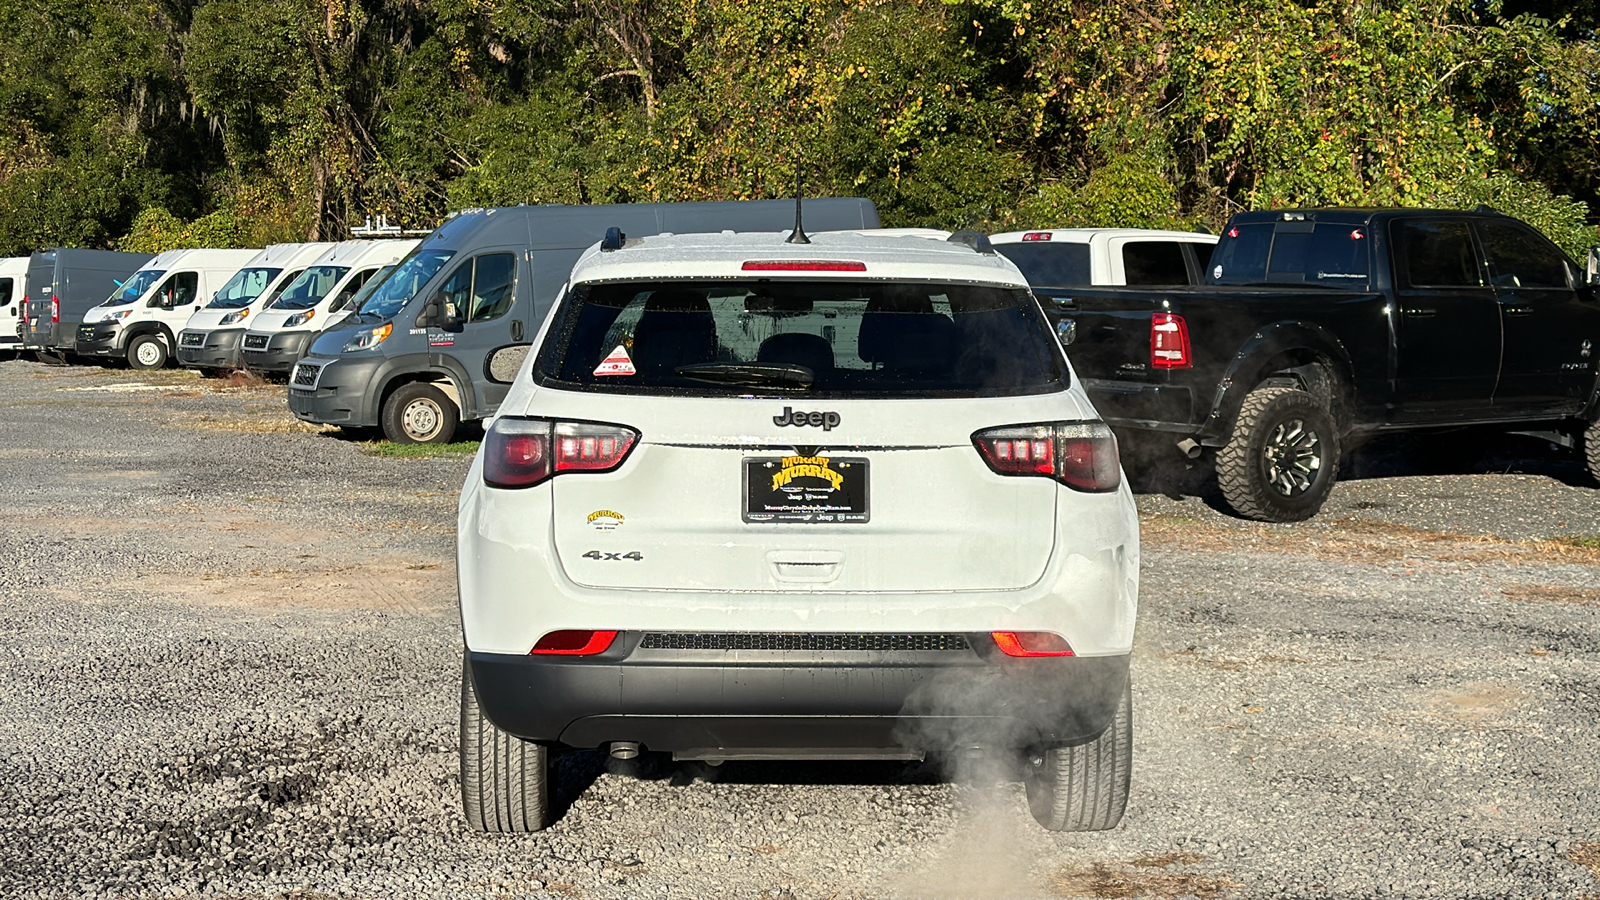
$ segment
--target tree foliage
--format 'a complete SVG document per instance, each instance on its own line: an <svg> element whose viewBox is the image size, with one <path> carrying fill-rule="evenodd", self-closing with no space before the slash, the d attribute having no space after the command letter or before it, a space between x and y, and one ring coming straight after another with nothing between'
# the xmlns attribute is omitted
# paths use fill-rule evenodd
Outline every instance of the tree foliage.
<svg viewBox="0 0 1600 900"><path fill-rule="evenodd" d="M898 0L448 0L0 0L0 246L4 255L52 244L157 248L177 242L252 244L340 236L369 213L422 227L465 205L782 197L802 178L809 192L870 196L888 224L994 228L1084 224L1215 228L1234 210L1293 205L1490 205L1527 218L1572 252L1597 241L1592 218L1600 209L1600 17L1594 0Z"/></svg>

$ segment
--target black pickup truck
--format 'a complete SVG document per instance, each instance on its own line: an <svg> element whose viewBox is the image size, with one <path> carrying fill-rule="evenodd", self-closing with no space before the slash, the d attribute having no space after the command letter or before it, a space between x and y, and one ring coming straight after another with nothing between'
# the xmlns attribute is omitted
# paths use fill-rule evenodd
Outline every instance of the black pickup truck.
<svg viewBox="0 0 1600 900"><path fill-rule="evenodd" d="M1266 521L1301 521L1317 513L1336 479L1342 445L1374 432L1490 425L1542 433L1583 451L1591 475L1600 480L1600 298L1592 250L1587 273L1540 233L1514 218L1482 208L1475 212L1427 210L1298 210L1244 213L1232 217L1206 268L1206 285L1168 289L1034 285L1034 291L1054 319L1075 369L1103 417L1124 434L1163 435L1191 458L1213 449L1220 492L1239 516Z"/></svg>

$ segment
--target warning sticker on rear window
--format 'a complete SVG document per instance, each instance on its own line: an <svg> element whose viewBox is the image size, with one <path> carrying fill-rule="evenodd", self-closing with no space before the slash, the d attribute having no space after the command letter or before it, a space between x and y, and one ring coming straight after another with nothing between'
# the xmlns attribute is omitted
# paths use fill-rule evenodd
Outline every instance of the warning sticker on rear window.
<svg viewBox="0 0 1600 900"><path fill-rule="evenodd" d="M636 374L636 370L630 357L625 347L619 343L592 373L596 376L619 376Z"/></svg>

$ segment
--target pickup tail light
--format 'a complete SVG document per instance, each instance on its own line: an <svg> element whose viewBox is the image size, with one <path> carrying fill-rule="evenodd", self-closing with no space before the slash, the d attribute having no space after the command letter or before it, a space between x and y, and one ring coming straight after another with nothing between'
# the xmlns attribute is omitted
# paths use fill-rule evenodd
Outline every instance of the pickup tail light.
<svg viewBox="0 0 1600 900"><path fill-rule="evenodd" d="M511 489L531 487L562 473L612 471L620 466L636 443L640 433L625 426L596 423L568 422L532 418L500 417L485 435L483 477L486 484L493 487Z"/></svg>
<svg viewBox="0 0 1600 900"><path fill-rule="evenodd" d="M1116 439L1108 426L1101 422L1067 422L999 427L978 432L973 435L974 443L988 466L1000 475L1050 477L1075 490L1095 493L1115 491L1121 484L1121 473Z"/></svg>
<svg viewBox="0 0 1600 900"><path fill-rule="evenodd" d="M582 656L595 655L605 652L612 644L619 632L614 630L604 631L580 630L558 630L546 634L539 639L531 650L529 655L549 655Z"/></svg>
<svg viewBox="0 0 1600 900"><path fill-rule="evenodd" d="M1186 323L1182 316L1165 312L1155 312L1151 319L1150 343L1151 363L1153 369L1173 369L1188 368L1192 366L1189 335Z"/></svg>
<svg viewBox="0 0 1600 900"><path fill-rule="evenodd" d="M1069 657L1075 655L1069 643L1061 636L1053 632L1029 632L997 631L990 633L997 647L1008 656L1020 658L1041 657Z"/></svg>

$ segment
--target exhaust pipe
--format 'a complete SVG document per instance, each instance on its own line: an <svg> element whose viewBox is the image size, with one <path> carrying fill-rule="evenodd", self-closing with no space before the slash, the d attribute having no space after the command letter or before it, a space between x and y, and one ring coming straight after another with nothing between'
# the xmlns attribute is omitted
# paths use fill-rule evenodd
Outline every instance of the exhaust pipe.
<svg viewBox="0 0 1600 900"><path fill-rule="evenodd" d="M1189 459L1196 459L1202 454L1202 446L1192 438L1186 438L1176 443L1177 450Z"/></svg>
<svg viewBox="0 0 1600 900"><path fill-rule="evenodd" d="M637 742L625 741L612 741L609 746L609 753L612 758L620 760L629 760L638 757L640 753L640 746Z"/></svg>

